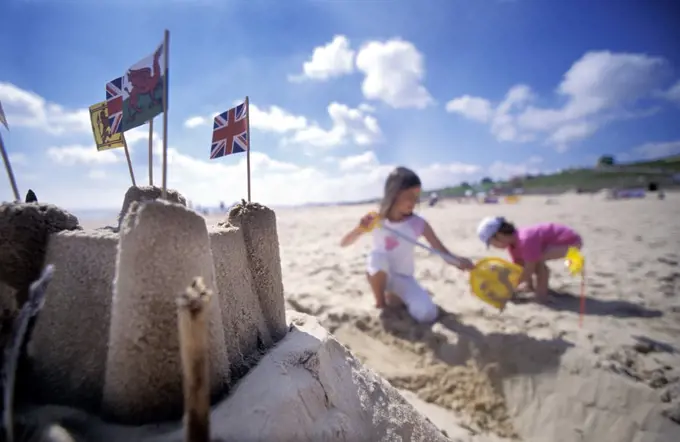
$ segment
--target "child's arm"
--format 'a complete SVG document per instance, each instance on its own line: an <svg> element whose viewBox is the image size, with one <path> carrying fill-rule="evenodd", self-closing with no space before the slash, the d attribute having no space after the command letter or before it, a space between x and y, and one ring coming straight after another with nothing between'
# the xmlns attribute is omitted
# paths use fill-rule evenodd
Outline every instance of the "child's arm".
<svg viewBox="0 0 680 442"><path fill-rule="evenodd" d="M443 244L433 230L429 223L425 222L424 226L423 235L430 245L435 249L441 252L458 258L454 265L462 270L467 270L471 269L475 266L468 258L460 257L451 253Z"/></svg>
<svg viewBox="0 0 680 442"><path fill-rule="evenodd" d="M341 241L340 244L341 247L346 247L352 244L358 240L363 234L367 232L367 228L372 224L375 219L377 215L373 213L370 213L361 218L358 225L344 236Z"/></svg>
<svg viewBox="0 0 680 442"><path fill-rule="evenodd" d="M532 261L528 261L523 263L523 270L520 277L519 283L525 283L529 285L529 286L533 286L532 278L536 271L539 262Z"/></svg>
<svg viewBox="0 0 680 442"><path fill-rule="evenodd" d="M344 236L341 241L340 244L341 247L346 247L356 242L364 232L359 226L353 229Z"/></svg>

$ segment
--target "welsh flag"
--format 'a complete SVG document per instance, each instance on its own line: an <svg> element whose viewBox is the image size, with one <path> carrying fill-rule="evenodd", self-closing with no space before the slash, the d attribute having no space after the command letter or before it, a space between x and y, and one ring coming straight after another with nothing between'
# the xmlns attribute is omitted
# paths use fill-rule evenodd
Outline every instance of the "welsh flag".
<svg viewBox="0 0 680 442"><path fill-rule="evenodd" d="M111 134L124 132L142 125L164 111L167 107L163 102L165 86L167 82L168 71L163 44L162 42L153 53L133 65L120 77L114 79L106 84L106 100Z"/></svg>

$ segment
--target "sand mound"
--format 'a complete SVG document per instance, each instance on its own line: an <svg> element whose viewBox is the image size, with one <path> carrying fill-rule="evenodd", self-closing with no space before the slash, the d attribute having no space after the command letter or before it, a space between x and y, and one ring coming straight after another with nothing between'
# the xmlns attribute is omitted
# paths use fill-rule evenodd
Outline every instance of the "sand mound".
<svg viewBox="0 0 680 442"><path fill-rule="evenodd" d="M421 415L390 385L362 364L310 316L289 312L292 323L287 334L241 381L226 399L215 405L211 413L212 437L222 441L279 441L283 442L354 441L444 441L449 440ZM49 406L34 409L22 416L28 422L56 422L80 440L105 440L109 442L170 442L183 440L179 422L159 425L131 427L107 424L96 418L76 410Z"/></svg>

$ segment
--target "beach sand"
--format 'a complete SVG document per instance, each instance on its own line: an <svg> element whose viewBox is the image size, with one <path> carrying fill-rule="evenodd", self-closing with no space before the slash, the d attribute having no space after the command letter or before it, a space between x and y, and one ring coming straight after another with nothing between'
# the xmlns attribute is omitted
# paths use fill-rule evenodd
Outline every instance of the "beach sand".
<svg viewBox="0 0 680 442"><path fill-rule="evenodd" d="M436 207L419 206L419 213L427 219L443 242L454 252L475 260L491 255L506 257L501 251L486 249L475 236L476 223L484 216L502 215L518 225L552 221L568 224L582 234L587 265L586 310L583 327L579 328L580 279L569 274L562 262L551 263L551 302L543 306L528 299L511 304L501 314L470 294L467 274L444 263L442 259L417 248L416 276L443 311L438 322L432 326L416 325L401 308L375 309L365 277L365 256L370 247L369 237L344 250L338 246L341 236L355 225L360 217L376 207L369 205L280 209L276 210L286 308L315 316L338 340L367 365L401 391L404 397L454 440L480 442L514 440L563 442L588 441L634 442L680 440L680 266L680 194L669 194L662 202L651 196L643 200L607 201L600 195L566 195L550 197L523 197L519 204L482 205L444 200ZM225 215L212 215L207 222L216 225ZM87 228L104 225L92 221L83 223Z"/></svg>
<svg viewBox="0 0 680 442"><path fill-rule="evenodd" d="M528 301L511 305L501 314L471 295L466 274L444 263L442 259L417 248L416 275L443 311L440 321L431 328L415 324L402 309L376 310L365 279L365 256L371 246L369 237L344 250L338 246L340 238L374 205L277 210L285 295L290 308L313 315L366 364L391 382L439 427L450 432L467 426L469 440L481 441L520 436L534 440L626 440L636 432L649 435L643 421L624 416L636 413L656 414L659 409L675 407L677 414L680 366L680 194L670 194L662 202L651 196L642 200L606 201L599 195L566 195L548 199L544 197L524 197L519 204L477 205L446 200L433 209L422 204L419 210L450 250L475 260L490 255L505 257L503 251L487 250L474 235L477 223L483 216L502 215L519 225L550 221L564 223L576 229L584 239L584 254L587 260L586 311L583 327L579 328L580 279L569 274L562 261L551 263L553 296L549 306ZM661 440L671 433L680 441L680 425L665 417L668 423L654 420L667 431L658 439L633 439L629 440ZM591 414L605 407L609 419Z"/></svg>

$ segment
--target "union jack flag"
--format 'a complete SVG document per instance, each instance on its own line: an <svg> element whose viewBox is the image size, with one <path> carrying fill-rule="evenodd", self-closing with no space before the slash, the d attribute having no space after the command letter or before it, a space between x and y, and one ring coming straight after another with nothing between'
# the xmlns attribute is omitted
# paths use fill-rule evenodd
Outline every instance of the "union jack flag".
<svg viewBox="0 0 680 442"><path fill-rule="evenodd" d="M111 134L115 134L121 132L121 123L123 115L123 94L122 89L123 77L119 77L106 84L106 94L107 112Z"/></svg>
<svg viewBox="0 0 680 442"><path fill-rule="evenodd" d="M2 105L1 101L0 104L0 123L5 126L6 129L9 130L9 128L4 111Z"/></svg>
<svg viewBox="0 0 680 442"><path fill-rule="evenodd" d="M246 152L249 148L248 117L248 110L245 102L215 117L214 122L210 159L214 159L235 153Z"/></svg>

